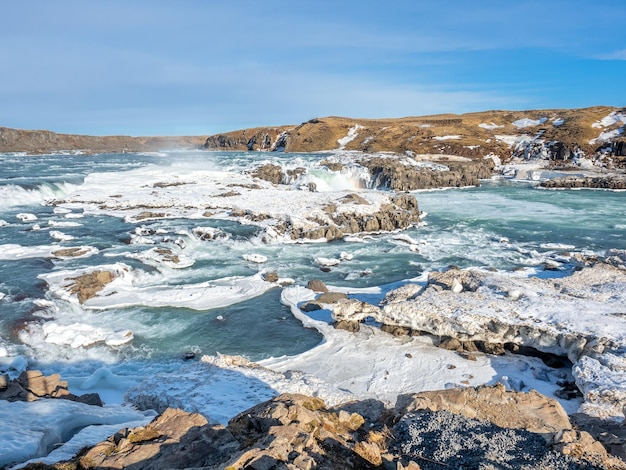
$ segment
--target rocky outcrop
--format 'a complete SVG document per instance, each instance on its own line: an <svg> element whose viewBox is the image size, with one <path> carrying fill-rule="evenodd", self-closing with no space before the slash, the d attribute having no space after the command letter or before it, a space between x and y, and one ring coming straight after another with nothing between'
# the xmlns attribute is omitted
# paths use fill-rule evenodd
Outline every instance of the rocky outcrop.
<svg viewBox="0 0 626 470"><path fill-rule="evenodd" d="M392 197L389 203L381 205L379 209L373 212L347 211L341 210L340 206L334 205L326 209L328 216L325 220L319 220L320 226L310 229L291 227L289 231L292 239L306 238L311 239L317 239L324 238L328 241L340 239L346 235L367 232L388 232L408 228L419 223L420 215L417 200L413 194L401 194ZM361 200L350 200L349 204L362 204Z"/></svg>
<svg viewBox="0 0 626 470"><path fill-rule="evenodd" d="M189 413L175 409L167 409L148 425L132 429L123 429L105 441L88 450L76 461L83 468L132 469L158 470L166 468L173 469L196 467L209 467L214 468L226 460L231 454L239 449L240 445L230 432L220 425L209 425L205 417L196 413Z"/></svg>
<svg viewBox="0 0 626 470"><path fill-rule="evenodd" d="M69 400L102 407L103 403L97 393L86 394L79 396L69 392L67 382L60 379L60 374L54 374L47 376L36 370L28 370L21 373L18 378L11 380L5 375L0 375L0 400L15 401L35 401L44 398L56 398Z"/></svg>
<svg viewBox="0 0 626 470"><path fill-rule="evenodd" d="M282 126L280 127L272 127L247 129L208 137L203 144L203 148L209 150L230 150L265 151L283 150L284 145L284 134L286 130L291 129L292 126Z"/></svg>
<svg viewBox="0 0 626 470"><path fill-rule="evenodd" d="M68 290L73 294L76 294L78 299L81 304L90 299L96 296L98 292L102 290L105 286L114 280L115 274L107 270L96 270L68 280L73 281Z"/></svg>
<svg viewBox="0 0 626 470"><path fill-rule="evenodd" d="M479 468L497 463L499 468L576 469L580 468L624 470L624 462L607 454L602 445L586 432L574 429L559 404L535 392L528 394L507 392L501 387L478 387L401 396L394 410L375 400L353 401L331 408L318 398L295 394L284 394L249 409L231 419L227 426L209 424L203 416L169 408L147 425L132 429L123 429L105 441L83 452L71 461L50 467L37 464L25 468L69 468L150 469L173 468L236 469L376 469L460 467Z"/></svg>
<svg viewBox="0 0 626 470"><path fill-rule="evenodd" d="M280 184L283 180L284 177L282 169L279 165L270 164L266 164L257 168L252 174L254 177L268 181L274 184Z"/></svg>
<svg viewBox="0 0 626 470"><path fill-rule="evenodd" d="M407 165L395 159L385 158L372 158L361 161L361 164L369 170L373 180L372 187L377 188L387 188L399 191L413 191L411 190L451 187L480 186L480 179L491 178L493 163L492 159L467 162L446 163L446 168L435 167L425 168Z"/></svg>
<svg viewBox="0 0 626 470"><path fill-rule="evenodd" d="M570 176L548 180L540 183L540 187L551 189L579 189L583 188L596 189L623 190L626 189L626 175L614 175L610 176Z"/></svg>

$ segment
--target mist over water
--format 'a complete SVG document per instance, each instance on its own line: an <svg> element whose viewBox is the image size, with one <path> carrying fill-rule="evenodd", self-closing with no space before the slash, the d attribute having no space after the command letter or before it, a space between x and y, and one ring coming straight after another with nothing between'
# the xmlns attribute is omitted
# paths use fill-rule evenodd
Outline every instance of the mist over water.
<svg viewBox="0 0 626 470"><path fill-rule="evenodd" d="M572 252L602 253L609 248L626 249L623 231L626 218L625 193L598 191L542 191L528 184L499 181L486 181L481 187L415 193L425 217L423 224L400 233L360 236L330 243L290 244L261 242L258 228L227 220L183 218L167 218L130 223L110 215L83 214L79 208L57 205L68 195L82 190L82 183L97 173L112 174L110 194L116 194L115 182L132 177L138 187L145 184L137 170L160 174L163 181L193 181L194 171L247 172L264 163L278 164L285 169L305 168L304 173L288 182L296 188L314 182L318 191L348 190L366 191L370 180L365 170L348 164L340 173L319 165L323 160L344 158L327 154L296 155L251 153L177 152L165 156L134 154L21 156L0 154L0 297L0 347L26 356L36 366L53 371L82 369L87 375L94 364L129 364L147 360L164 365L190 351L200 354L238 354L254 360L300 353L318 344L323 339L317 331L303 327L280 302L279 287L221 308L193 309L174 304L158 307L148 304L106 309L86 309L52 295L42 276L100 266L128 266L133 289L158 289L166 298L180 295L180 289L233 277L250 279L260 271L274 271L302 286L315 277L329 285L359 287L376 286L418 276L425 272L450 266L507 269L539 267L548 258ZM111 347L101 343L85 347L45 342L44 325L52 319L65 329L80 323L104 333L129 329L135 337L129 343ZM165 246L189 260L188 266L179 270L160 262L153 249ZM50 253L69 246L86 246L95 250L89 257L57 258ZM196 228L220 230L224 235L208 242L193 234ZM319 258L339 259L343 251L353 257L327 270L320 266ZM268 258L262 265L243 259L252 253ZM53 230L74 239L63 242Z"/></svg>

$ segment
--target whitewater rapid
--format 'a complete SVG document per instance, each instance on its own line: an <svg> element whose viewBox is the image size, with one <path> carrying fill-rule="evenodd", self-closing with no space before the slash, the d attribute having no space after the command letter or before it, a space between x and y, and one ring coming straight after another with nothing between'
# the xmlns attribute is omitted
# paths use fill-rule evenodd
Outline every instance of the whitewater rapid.
<svg viewBox="0 0 626 470"><path fill-rule="evenodd" d="M375 398L392 403L398 393L501 382L513 388L533 388L553 396L559 380L571 378L571 370L552 370L536 358L508 355L500 357L481 356L474 362L437 347L429 336L396 338L369 324L356 334L333 328L331 310L303 313L298 306L315 295L303 287L312 279L321 279L334 290L376 305L392 287L451 266L522 273L527 276L569 276L573 270L575 255L602 256L610 249L626 250L623 229L626 212L623 193L580 191L571 193L535 190L532 182L485 181L483 187L414 193L424 214L420 224L398 233L356 233L330 243L293 240L279 232L281 223L308 225L325 216L323 208L354 192L368 203L356 208L364 218L389 201L389 191L371 189L371 178L350 153L293 155L248 153L178 152L155 155L0 155L0 239L0 371L14 377L27 367L62 375L74 393L99 392L107 405L94 419L71 423L82 430L49 456L49 461L70 456L75 448L107 437L93 432L95 423L121 427L147 421L154 415L150 407L176 406L205 413L210 420L225 422L234 414L281 391L298 391L319 396L332 403L352 398ZM71 431L61 418L49 422L45 438L31 426L15 434L17 416L35 417L43 405L4 405L0 434L10 446L0 453L0 465L48 454L47 441ZM73 286L79 276L104 271L114 273L114 280L83 302ZM279 185L253 178L252 170L269 162L294 175ZM48 412L56 418L79 411L66 404L49 403ZM569 413L577 410L581 400L562 401ZM573 307L583 313L588 306L583 298ZM344 164L340 171L330 170L332 162ZM265 369L250 365L247 360L259 361ZM140 414L130 405L145 408Z"/></svg>

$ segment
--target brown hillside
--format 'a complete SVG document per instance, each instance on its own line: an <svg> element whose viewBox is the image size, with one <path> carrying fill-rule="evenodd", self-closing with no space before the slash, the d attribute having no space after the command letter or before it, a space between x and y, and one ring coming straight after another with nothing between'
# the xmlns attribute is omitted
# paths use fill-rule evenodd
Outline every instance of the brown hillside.
<svg viewBox="0 0 626 470"><path fill-rule="evenodd" d="M200 148L206 141L206 137L201 136L173 137L141 137L119 136L95 136L63 134L42 130L22 130L0 127L0 152L18 152L41 153L53 151L80 150L88 153L117 152L155 151L174 148Z"/></svg>
<svg viewBox="0 0 626 470"><path fill-rule="evenodd" d="M624 123L618 123L605 128L592 127L592 124L621 109L607 106L599 106L582 109L556 109L517 111L503 111L497 110L463 114L448 114L390 119L357 119L341 117L329 117L313 119L297 126L274 128L260 128L235 131L210 137L204 145L208 149L249 150L284 150L288 152L307 152L333 150L341 148L339 140L347 136L352 128L356 134L353 139L345 144L345 149L369 153L380 152L456 155L473 158L481 158L491 153L506 158L513 151L506 137L526 136L544 141L556 159L566 159L575 152L581 151L588 155L607 150L607 142L589 142L598 138L601 132L616 129ZM619 156L626 155L626 140L623 134L610 142L614 145L607 152ZM512 123L522 120L546 120L538 124L520 128Z"/></svg>

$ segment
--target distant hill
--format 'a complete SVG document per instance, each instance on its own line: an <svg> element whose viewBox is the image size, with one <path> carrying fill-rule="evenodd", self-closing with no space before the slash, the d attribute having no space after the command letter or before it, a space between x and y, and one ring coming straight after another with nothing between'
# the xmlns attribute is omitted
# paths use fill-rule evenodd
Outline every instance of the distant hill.
<svg viewBox="0 0 626 470"><path fill-rule="evenodd" d="M141 137L119 136L96 136L61 134L45 130L22 130L0 127L0 152L17 152L40 153L55 151L73 151L80 150L88 153L154 151L175 148L199 148L206 142L206 136L170 137Z"/></svg>
<svg viewBox="0 0 626 470"><path fill-rule="evenodd" d="M600 106L582 109L557 109L518 111L487 111L459 115L447 114L389 119L360 119L340 117L329 117L313 119L299 125L247 129L209 136L203 148L214 150L256 150L298 152L309 152L341 149L365 152L391 152L399 154L441 154L480 158L491 154L506 160L510 157L533 158L538 157L564 161L579 157L611 159L612 164L623 166L626 162L626 108Z"/></svg>
<svg viewBox="0 0 626 470"><path fill-rule="evenodd" d="M478 159L491 155L506 161L514 157L528 160L537 158L566 162L584 159L592 161L595 166L626 167L626 108L598 106L581 109L556 109L517 111L498 110L463 114L450 114L384 119L364 119L340 117L318 118L296 125L250 128L209 136L166 137L94 136L60 134L48 131L19 130L0 127L0 152L21 151L36 153L66 150L78 150L89 152L153 151L175 148L201 148L209 150L310 152L337 150L349 150L367 153L388 152L405 155L422 154L459 156Z"/></svg>

